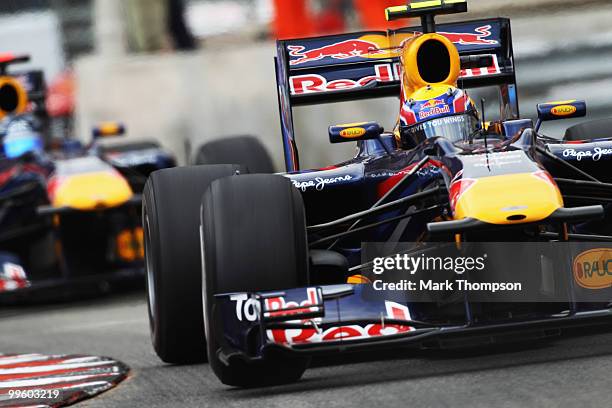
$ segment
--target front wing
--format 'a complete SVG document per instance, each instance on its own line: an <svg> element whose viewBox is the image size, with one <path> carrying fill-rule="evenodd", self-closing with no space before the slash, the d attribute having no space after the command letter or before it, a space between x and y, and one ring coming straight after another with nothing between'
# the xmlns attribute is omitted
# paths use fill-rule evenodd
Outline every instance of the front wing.
<svg viewBox="0 0 612 408"><path fill-rule="evenodd" d="M512 339L524 338L545 337L559 333L561 329L578 326L612 324L612 309L607 306L599 308L582 308L576 304L563 313L533 313L528 317L500 319L496 321L477 322L470 319L470 303L465 302L465 316L455 316L444 323L420 320L424 316L414 304L405 301L398 291L376 291L369 285L342 285L300 288L279 292L251 293L239 293L216 295L218 308L214 316L215 326L224 328L217 341L222 346L218 353L221 360L242 359L252 363L265 357L268 353L281 352L289 355L312 355L407 346L426 348L448 348L506 342Z"/></svg>
<svg viewBox="0 0 612 408"><path fill-rule="evenodd" d="M144 275L142 231L139 218L139 208L141 204L141 195L135 195L130 201L119 207L102 209L94 211L80 211L70 208L60 208L49 206L42 206L37 209L40 218L47 217L75 217L64 231L57 223L40 230L40 234L52 235L52 242L45 245L32 246L30 250L44 258L49 257L53 258L52 268L48 265L41 270L27 262L27 257L10 250L0 251L0 302L7 303L24 300L32 300L53 299L95 292L105 291L116 284L129 285L133 282L142 284ZM27 243L37 242L37 236L32 236Z"/></svg>
<svg viewBox="0 0 612 408"><path fill-rule="evenodd" d="M124 287L132 285L141 285L144 279L144 267L140 265L117 269L113 269L103 273L81 276L73 274L38 280L30 280L26 279L15 281L0 279L0 304L12 304L51 301L59 299L93 295L97 293L104 293L116 285ZM2 281L9 284L3 286Z"/></svg>

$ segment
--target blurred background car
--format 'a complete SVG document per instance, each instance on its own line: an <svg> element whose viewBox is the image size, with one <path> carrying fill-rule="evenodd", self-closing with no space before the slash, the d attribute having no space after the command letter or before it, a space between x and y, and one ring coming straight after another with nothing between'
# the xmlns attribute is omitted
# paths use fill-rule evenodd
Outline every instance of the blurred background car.
<svg viewBox="0 0 612 408"><path fill-rule="evenodd" d="M140 220L141 193L148 176L152 171L177 165L174 156L160 147L155 141L113 141L115 137L125 135L125 125L108 122L94 128L89 140L85 143L73 136L70 123L74 104L71 75L61 76L49 87L45 87L44 74L41 70L21 70L12 67L29 61L29 55L0 54L0 296L51 290L62 293L64 288L84 285L106 287L113 281L140 280L143 274L142 230Z"/></svg>

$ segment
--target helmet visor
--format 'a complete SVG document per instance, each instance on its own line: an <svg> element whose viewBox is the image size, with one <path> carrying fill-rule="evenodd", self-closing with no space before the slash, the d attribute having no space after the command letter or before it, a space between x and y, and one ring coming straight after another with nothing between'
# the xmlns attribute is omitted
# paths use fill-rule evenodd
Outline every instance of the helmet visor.
<svg viewBox="0 0 612 408"><path fill-rule="evenodd" d="M480 128L480 124L478 119L473 113L466 113L434 119L421 123L402 129L402 138L409 138L414 142L419 143L427 139L435 137L443 137L454 143L469 140Z"/></svg>
<svg viewBox="0 0 612 408"><path fill-rule="evenodd" d="M41 139L35 136L29 137L23 137L11 139L7 141L3 144L4 155L8 158L15 158L23 155L29 152L35 151L39 152L43 150L42 142Z"/></svg>
<svg viewBox="0 0 612 408"><path fill-rule="evenodd" d="M43 142L40 134L33 129L31 124L28 120L22 119L11 119L3 130L4 135L0 137L0 144L1 146L0 153L4 153L4 156L8 158L15 158L32 151L43 152Z"/></svg>

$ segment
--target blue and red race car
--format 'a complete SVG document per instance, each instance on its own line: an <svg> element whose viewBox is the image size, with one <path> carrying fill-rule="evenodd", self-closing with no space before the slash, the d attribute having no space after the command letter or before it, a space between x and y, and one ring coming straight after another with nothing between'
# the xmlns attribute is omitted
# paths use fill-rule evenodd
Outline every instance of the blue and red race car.
<svg viewBox="0 0 612 408"><path fill-rule="evenodd" d="M227 385L250 386L290 382L301 378L312 355L405 346L444 347L550 336L569 326L610 322L612 239L610 218L612 139L608 129L612 121L590 122L568 129L563 141L542 135L539 130L543 121L585 116L586 103L574 99L538 105L538 123L520 117L509 19L500 18L436 25L435 15L466 12L466 0L431 0L386 9L387 19L421 18L421 26L383 32L364 32L278 42L276 64L282 136L287 173L274 175L248 174L250 169L234 164L167 169L152 173L144 191L143 214L150 322L154 347L161 360L175 364L208 360L217 377ZM329 141L357 143L354 159L322 169L300 170L292 106L390 96L398 96L398 121L389 133L379 123L363 121L329 127ZM500 118L487 122L471 95L479 87L495 87L499 95Z"/></svg>
<svg viewBox="0 0 612 408"><path fill-rule="evenodd" d="M124 134L125 126L115 123L102 124L95 129L92 141L87 145L67 137L58 140L49 138L45 105L45 85L41 72L7 72L10 65L27 61L29 56L0 55L0 299L14 299L29 295L38 290L77 285L106 286L113 281L143 276L143 247L139 211L142 189L150 171L175 166L175 158L155 143L145 142L110 144L101 140Z"/></svg>

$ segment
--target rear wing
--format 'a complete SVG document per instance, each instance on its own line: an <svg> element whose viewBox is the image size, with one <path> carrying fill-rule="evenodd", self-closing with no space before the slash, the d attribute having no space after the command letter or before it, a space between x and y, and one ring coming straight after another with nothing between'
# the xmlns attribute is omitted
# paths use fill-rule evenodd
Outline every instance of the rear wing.
<svg viewBox="0 0 612 408"><path fill-rule="evenodd" d="M10 75L14 77L22 84L28 95L28 99L32 105L32 111L37 115L44 117L46 116L46 108L45 104L46 96L46 84L43 70L30 70L28 71L19 71L11 72Z"/></svg>
<svg viewBox="0 0 612 408"><path fill-rule="evenodd" d="M30 62L30 55L17 55L10 53L0 53L0 76L9 76L15 78L23 87L27 94L28 102L32 104L32 112L40 116L46 116L46 109L45 105L46 93L46 85L43 70L32 70L14 71L8 72L8 68L13 65Z"/></svg>
<svg viewBox="0 0 612 408"><path fill-rule="evenodd" d="M400 69L399 54L404 41L421 33L421 27L410 27L389 31L370 31L302 39L277 41L276 71L283 138L287 171L299 170L299 166L293 128L292 107L298 105L317 104L400 95ZM518 118L518 105L510 20L503 18L495 18L437 25L437 32L453 41L467 67L460 72L459 88L469 88L496 85L500 87L502 104L502 118Z"/></svg>

